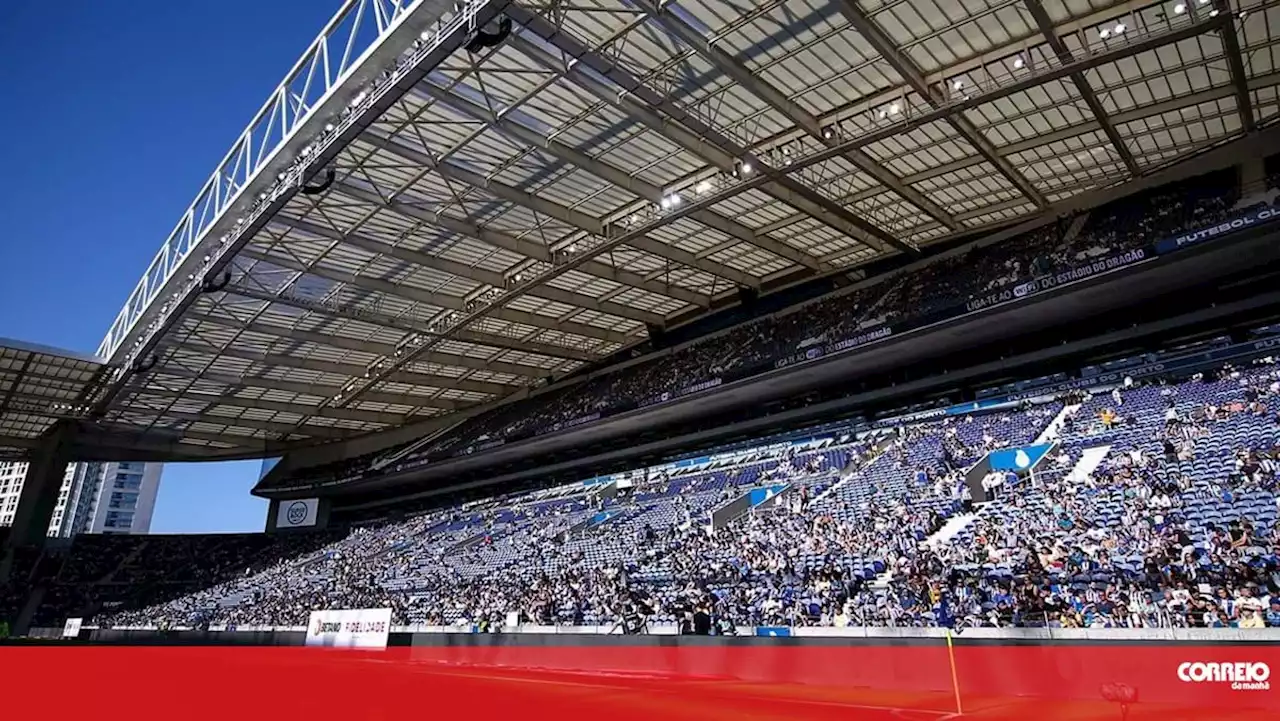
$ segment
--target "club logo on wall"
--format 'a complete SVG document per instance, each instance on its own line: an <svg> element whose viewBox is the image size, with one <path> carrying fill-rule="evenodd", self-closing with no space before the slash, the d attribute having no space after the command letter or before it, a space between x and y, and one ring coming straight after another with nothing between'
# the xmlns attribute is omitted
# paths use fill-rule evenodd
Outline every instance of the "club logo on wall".
<svg viewBox="0 0 1280 721"><path fill-rule="evenodd" d="M307 503L300 501L296 501L288 507L286 514L286 521L291 525L299 525L307 521L308 511Z"/></svg>

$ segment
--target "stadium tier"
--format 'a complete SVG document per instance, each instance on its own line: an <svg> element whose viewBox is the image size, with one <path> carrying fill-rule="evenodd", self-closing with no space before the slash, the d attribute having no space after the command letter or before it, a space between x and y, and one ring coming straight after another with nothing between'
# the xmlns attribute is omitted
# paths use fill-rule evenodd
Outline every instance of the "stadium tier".
<svg viewBox="0 0 1280 721"><path fill-rule="evenodd" d="M979 403L939 410L939 420L896 419L786 443L771 443L585 482L433 508L399 519L303 535L80 537L68 548L25 561L30 585L43 589L35 624L52 626L73 615L109 627L300 626L313 608L392 608L397 624L503 627L512 612L537 624L608 625L622 622L637 608L650 624L676 624L698 608L728 625L1158 627L1257 627L1280 624L1280 563L1275 526L1280 455L1280 372L1270 356L1198 370L1179 379L1131 377L1108 387L1043 394L1015 403ZM1001 453L1027 456L1003 466Z"/></svg>
<svg viewBox="0 0 1280 721"><path fill-rule="evenodd" d="M712 390L730 382L857 348L937 322L1036 294L1039 290L1126 268L1155 256L1157 243L1182 245L1181 235L1235 219L1271 209L1276 194L1256 191L1242 198L1239 175L1233 168L1159 187L1076 215L1000 243L949 254L909 271L891 272L850 292L841 292L714 334L648 360L510 403L458 423L444 432L360 457L267 478L262 487L314 485L402 472L450 457L469 455L519 440L591 424L601 418ZM1275 157L1268 160L1270 188L1276 188ZM386 457L393 462L373 464Z"/></svg>

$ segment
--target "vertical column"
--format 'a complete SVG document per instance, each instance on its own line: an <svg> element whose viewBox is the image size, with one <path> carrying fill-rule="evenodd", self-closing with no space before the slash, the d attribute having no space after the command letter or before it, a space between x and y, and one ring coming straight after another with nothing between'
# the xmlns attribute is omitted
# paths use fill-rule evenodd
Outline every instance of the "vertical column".
<svg viewBox="0 0 1280 721"><path fill-rule="evenodd" d="M37 546L44 543L64 478L76 429L73 423L59 422L42 437L40 445L31 458L9 537L9 547Z"/></svg>
<svg viewBox="0 0 1280 721"><path fill-rule="evenodd" d="M1266 187L1265 161L1262 154L1254 154L1242 160L1240 168L1242 194L1246 196L1264 191Z"/></svg>

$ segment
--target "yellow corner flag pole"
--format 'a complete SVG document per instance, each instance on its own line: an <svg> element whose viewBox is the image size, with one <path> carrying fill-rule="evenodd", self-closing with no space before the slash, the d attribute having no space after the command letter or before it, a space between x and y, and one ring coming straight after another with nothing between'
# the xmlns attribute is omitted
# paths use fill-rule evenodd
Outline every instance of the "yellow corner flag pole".
<svg viewBox="0 0 1280 721"><path fill-rule="evenodd" d="M956 711L957 715L963 715L961 700L960 688L958 682L957 666L955 660L953 643L951 629L946 629L946 641L949 659L952 683L955 699Z"/></svg>

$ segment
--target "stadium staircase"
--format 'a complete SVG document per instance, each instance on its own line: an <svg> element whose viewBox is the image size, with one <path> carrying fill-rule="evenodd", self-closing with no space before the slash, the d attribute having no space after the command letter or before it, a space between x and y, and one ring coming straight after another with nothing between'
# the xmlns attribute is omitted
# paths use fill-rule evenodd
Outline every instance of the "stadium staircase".
<svg viewBox="0 0 1280 721"><path fill-rule="evenodd" d="M1033 445L1041 445L1053 443L1059 439L1061 430L1067 419L1075 415L1081 406L1081 404L1070 404L1064 406L1061 411L1057 414L1035 440Z"/></svg>
<svg viewBox="0 0 1280 721"><path fill-rule="evenodd" d="M122 557L119 563L101 578L95 581L95 583L104 584L110 583L114 581L116 576L123 570L131 566L133 561L143 554L148 544L145 542L138 544L127 554Z"/></svg>
<svg viewBox="0 0 1280 721"><path fill-rule="evenodd" d="M1080 458L1069 473L1066 479L1068 483L1077 484L1081 483L1093 473L1111 451L1112 445L1103 446L1085 449L1082 453Z"/></svg>
<svg viewBox="0 0 1280 721"><path fill-rule="evenodd" d="M862 470L872 465L892 444L892 439L885 438L875 446L873 454L868 456L865 461L860 463L858 458L853 453L839 475L839 480L815 496L810 502L811 507L816 506L818 502L835 493L851 480L858 477Z"/></svg>
<svg viewBox="0 0 1280 721"><path fill-rule="evenodd" d="M935 532L924 541L931 548L938 548L948 543L959 534L972 522L979 516L976 512L959 514L950 518Z"/></svg>
<svg viewBox="0 0 1280 721"><path fill-rule="evenodd" d="M469 414L457 414L463 416L453 423L447 424L434 432L404 446L396 448L376 458L370 465L371 470L377 471L394 464L406 458L412 454L427 447L438 439L462 425L465 421L470 419Z"/></svg>

